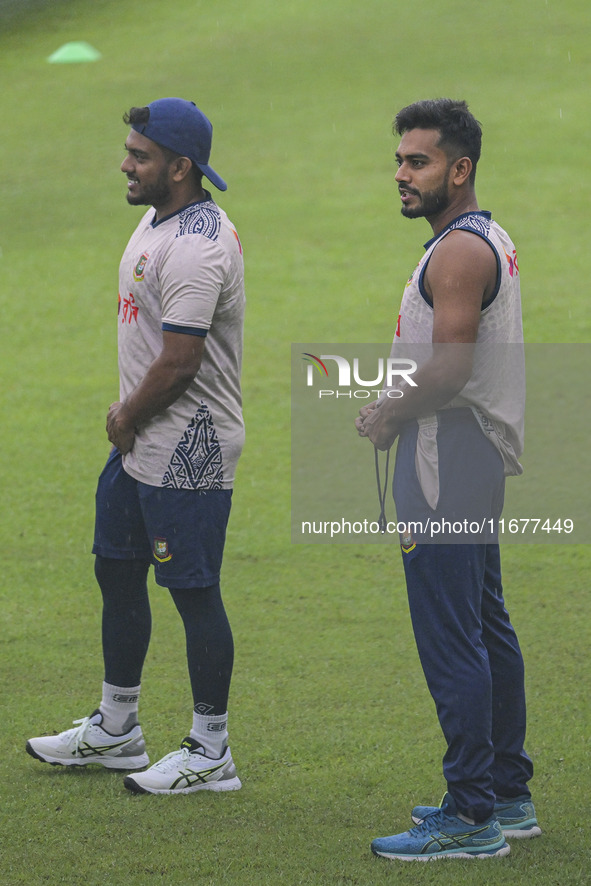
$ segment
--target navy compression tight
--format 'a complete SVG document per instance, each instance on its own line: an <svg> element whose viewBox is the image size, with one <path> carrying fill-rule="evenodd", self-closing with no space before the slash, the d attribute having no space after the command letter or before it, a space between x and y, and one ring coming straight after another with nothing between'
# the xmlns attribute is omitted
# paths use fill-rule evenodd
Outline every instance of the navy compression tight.
<svg viewBox="0 0 591 886"><path fill-rule="evenodd" d="M141 560L121 560L96 555L95 573L103 597L102 638L106 682L120 687L140 685L143 666L149 645L151 632L151 613L147 585L147 578L150 562ZM171 595L184 624L188 667L194 705L205 704L213 715L224 714L227 709L234 654L233 637L222 599L219 583L206 588L170 589Z"/></svg>

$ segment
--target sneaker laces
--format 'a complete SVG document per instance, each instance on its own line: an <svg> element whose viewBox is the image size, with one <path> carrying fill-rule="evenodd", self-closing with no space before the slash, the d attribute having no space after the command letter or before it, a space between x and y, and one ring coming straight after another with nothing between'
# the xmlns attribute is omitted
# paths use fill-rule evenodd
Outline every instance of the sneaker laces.
<svg viewBox="0 0 591 886"><path fill-rule="evenodd" d="M164 756L161 760L154 764L153 768L159 771L164 772L183 766L189 765L191 753L187 747L181 747L180 749L172 752Z"/></svg>
<svg viewBox="0 0 591 886"><path fill-rule="evenodd" d="M70 745L74 747L74 752L77 757L82 742L86 734L90 721L91 717L87 716L73 721L74 726L78 725L78 729L72 730L72 734L69 740Z"/></svg>
<svg viewBox="0 0 591 886"><path fill-rule="evenodd" d="M446 816L444 811L440 806L426 816L420 824L415 825L412 829L413 833L424 835L431 833L435 827L440 830L443 825L443 821Z"/></svg>

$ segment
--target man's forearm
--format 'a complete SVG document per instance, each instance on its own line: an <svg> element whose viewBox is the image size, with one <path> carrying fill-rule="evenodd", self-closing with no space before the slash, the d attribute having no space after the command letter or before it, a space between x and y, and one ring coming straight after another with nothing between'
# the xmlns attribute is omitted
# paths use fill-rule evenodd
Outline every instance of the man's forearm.
<svg viewBox="0 0 591 886"><path fill-rule="evenodd" d="M161 356L151 366L141 382L123 403L112 403L108 411L106 428L108 438L123 454L127 454L133 447L136 433L155 416L162 413L174 403L187 389L195 377L191 370L173 363Z"/></svg>
<svg viewBox="0 0 591 886"><path fill-rule="evenodd" d="M396 416L396 422L401 423L431 413L447 405L463 388L471 376L473 351L472 346L464 343L459 345L446 343L438 346L434 355L413 375L414 387L404 382L397 388L402 392L402 396L392 398L387 396L382 397L380 407Z"/></svg>
<svg viewBox="0 0 591 886"><path fill-rule="evenodd" d="M189 368L179 366L160 356L152 364L143 379L121 405L122 419L128 426L137 430L141 428L155 416L165 411L185 393L195 376Z"/></svg>

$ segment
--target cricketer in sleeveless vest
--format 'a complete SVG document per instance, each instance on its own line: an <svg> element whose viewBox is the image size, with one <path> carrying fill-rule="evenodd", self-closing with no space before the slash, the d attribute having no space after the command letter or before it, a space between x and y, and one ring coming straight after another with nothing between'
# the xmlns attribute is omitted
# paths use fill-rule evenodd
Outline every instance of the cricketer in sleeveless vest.
<svg viewBox="0 0 591 886"><path fill-rule="evenodd" d="M483 432L502 455L506 475L523 473L518 460L523 450L525 394L525 374L519 272L515 247L508 235L485 211L473 211L459 216L425 245L426 251L407 283L402 300L391 357L412 357L419 365L430 357L433 326L433 308L424 286L424 277L429 260L440 242L454 230L468 231L483 238L490 246L496 258L497 278L493 294L482 307L471 377L465 386L445 408L471 407ZM436 507L438 494L436 433L437 429L437 415L433 414L418 419L419 427L416 463L424 494L431 507Z"/></svg>

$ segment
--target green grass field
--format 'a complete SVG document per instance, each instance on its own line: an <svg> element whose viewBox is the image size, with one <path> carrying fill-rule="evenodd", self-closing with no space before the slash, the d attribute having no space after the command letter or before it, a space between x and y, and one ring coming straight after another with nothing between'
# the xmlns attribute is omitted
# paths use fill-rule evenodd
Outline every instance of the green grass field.
<svg viewBox="0 0 591 886"><path fill-rule="evenodd" d="M585 545L509 545L505 550L505 594L525 652L529 698L529 749L538 770L532 787L544 838L514 843L509 858L488 863L396 864L370 856L371 838L407 828L412 805L440 800L442 741L414 648L398 549L372 545L293 545L290 540L290 342L388 342L404 284L430 234L425 222L400 220L394 188L392 118L398 109L414 99L444 95L466 98L484 126L484 151L478 177L480 202L512 233L519 250L527 341L588 343L591 329L585 271L590 175L588 144L591 15L587 0L499 0L495 5L457 0L366 0L204 2L141 0L62 0L4 19L0 4L1 157L0 296L2 303L2 643L1 884L139 885L152 884L359 886L394 883L559 886L590 883L589 547ZM142 211L125 205L122 112L167 94L193 98L214 121L213 166L230 184L219 200L241 232L247 265L248 310L244 375L247 439L235 495L222 583L237 645L230 720L232 748L244 786L238 794L156 798L130 796L115 773L44 767L23 753L28 736L65 728L96 706L102 678L99 600L90 556L95 480L109 449L103 429L107 406L117 397L115 313L119 256ZM152 760L174 748L190 727L191 703L180 620L165 590L153 588L154 632L143 683L142 719ZM102 53L101 61L84 65L50 65L46 58L65 42L85 39Z"/></svg>

